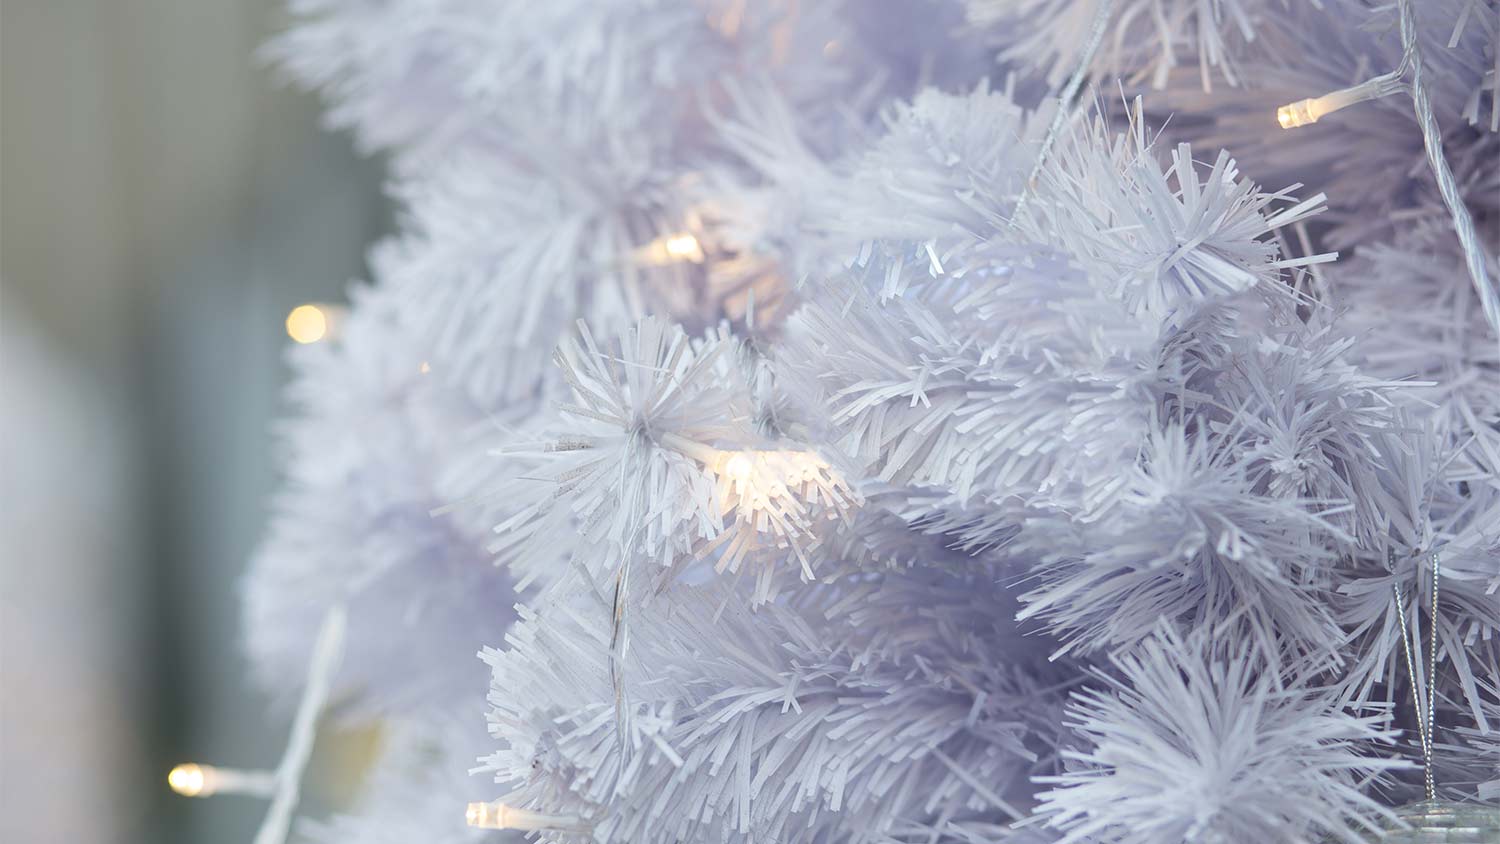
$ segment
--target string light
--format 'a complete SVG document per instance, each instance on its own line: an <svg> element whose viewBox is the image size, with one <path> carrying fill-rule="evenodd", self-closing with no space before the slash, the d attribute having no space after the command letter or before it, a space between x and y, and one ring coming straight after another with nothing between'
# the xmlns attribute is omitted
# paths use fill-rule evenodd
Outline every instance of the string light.
<svg viewBox="0 0 1500 844"><path fill-rule="evenodd" d="M342 656L347 613L342 606L334 606L327 612L314 645L306 683L283 756L274 771L247 771L190 763L176 765L167 776L168 785L177 794L189 797L207 797L217 794L244 794L269 799L270 804L253 844L284 844L300 794L301 777L312 752L318 718L324 709L334 676Z"/></svg>
<svg viewBox="0 0 1500 844"><path fill-rule="evenodd" d="M700 242L693 234L684 232L657 238L639 250L639 258L643 263L659 266L685 262L700 263L704 260L704 254Z"/></svg>
<svg viewBox="0 0 1500 844"><path fill-rule="evenodd" d="M721 452L709 465L711 469L723 479L741 504L753 507L765 507L768 502L786 497L812 479L829 475L831 471L829 464L814 452L798 450L754 450Z"/></svg>
<svg viewBox="0 0 1500 844"><path fill-rule="evenodd" d="M291 339L300 344L309 344L336 339L340 336L343 323L348 311L347 306L325 303L306 303L293 308L288 314L285 321L285 330Z"/></svg>
<svg viewBox="0 0 1500 844"><path fill-rule="evenodd" d="M541 813L512 806L497 801L491 803L477 802L468 804L465 815L467 824L472 827L497 830L543 831L566 831L587 832L592 826L577 816Z"/></svg>
<svg viewBox="0 0 1500 844"><path fill-rule="evenodd" d="M1321 117L1360 102L1402 92L1410 96L1421 131L1427 161L1464 253L1466 267L1486 320L1496 333L1500 333L1500 295L1490 283L1485 249L1443 150L1442 131L1432 107L1431 96L1423 77L1425 67L1418 35L1414 0L1397 0L1403 53L1398 68L1352 87L1278 108L1277 119L1283 128L1294 128L1314 123ZM1409 86L1401 80L1409 70L1412 74Z"/></svg>
<svg viewBox="0 0 1500 844"><path fill-rule="evenodd" d="M753 463L744 453L734 452L724 464L723 474L736 482L743 484L748 482L754 469Z"/></svg>
<svg viewBox="0 0 1500 844"><path fill-rule="evenodd" d="M168 774L168 782L173 791L183 796L192 797L208 796L216 792L216 788L210 783L210 774L211 768L207 770L202 766L190 763L176 765Z"/></svg>
<svg viewBox="0 0 1500 844"><path fill-rule="evenodd" d="M181 796L206 798L218 794L240 794L265 798L272 797L276 788L276 774L270 771L248 771L190 763L176 765L167 776L169 787Z"/></svg>
<svg viewBox="0 0 1500 844"><path fill-rule="evenodd" d="M810 552L821 541L817 522L842 518L848 523L852 509L862 501L860 495L835 468L816 452L797 449L771 449L740 451L717 451L704 465L717 476L716 493L724 513L735 512L735 523L721 538L725 548L715 563L716 570L736 572L754 548L786 550L797 561L806 580L815 577ZM771 593L770 567L763 567L757 575L755 601L767 600Z"/></svg>
<svg viewBox="0 0 1500 844"><path fill-rule="evenodd" d="M310 304L304 304L293 308L288 315L285 322L287 334L291 339L300 344L314 343L324 338L328 331L328 318L320 307Z"/></svg>
<svg viewBox="0 0 1500 844"><path fill-rule="evenodd" d="M694 236L690 234L681 234L668 238L665 245L667 254L674 258L688 260L701 261L703 256L700 245Z"/></svg>
<svg viewBox="0 0 1500 844"><path fill-rule="evenodd" d="M719 478L726 505L733 501L735 505L754 509L766 507L774 502L779 515L790 515L805 508L802 498L843 506L857 497L839 472L816 452L797 449L769 449L725 450L712 447L671 433L661 435L660 443L698 461Z"/></svg>
<svg viewBox="0 0 1500 844"><path fill-rule="evenodd" d="M1318 97L1305 99L1279 107L1276 118L1283 129L1289 129L1313 124L1325 116L1361 102L1380 98L1405 90L1406 86L1400 80L1402 69L1375 77L1361 84L1329 93Z"/></svg>

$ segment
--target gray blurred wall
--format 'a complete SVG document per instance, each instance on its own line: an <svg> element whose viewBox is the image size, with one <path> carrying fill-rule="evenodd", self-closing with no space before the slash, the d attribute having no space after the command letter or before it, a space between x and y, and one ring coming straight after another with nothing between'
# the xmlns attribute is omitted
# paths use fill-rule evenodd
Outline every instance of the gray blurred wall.
<svg viewBox="0 0 1500 844"><path fill-rule="evenodd" d="M282 381L283 315L301 301L339 301L349 280L363 275L363 252L386 227L378 162L358 160L345 138L320 131L316 101L284 89L254 58L254 50L285 23L279 4L270 0L3 0L0 17L0 505L0 840L11 842L249 842L262 807L244 799L189 800L168 794L162 780L173 762L185 759L248 766L272 764L286 725L247 684L237 645L235 582L263 524L266 495L275 477L267 446Z"/></svg>

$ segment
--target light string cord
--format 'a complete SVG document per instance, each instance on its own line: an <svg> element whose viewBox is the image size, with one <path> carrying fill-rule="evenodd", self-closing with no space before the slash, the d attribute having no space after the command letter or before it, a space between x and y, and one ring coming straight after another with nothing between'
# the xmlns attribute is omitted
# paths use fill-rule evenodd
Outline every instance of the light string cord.
<svg viewBox="0 0 1500 844"><path fill-rule="evenodd" d="M1432 552L1432 574L1428 666L1423 679L1423 690L1419 692L1416 665L1413 655L1413 639L1420 635L1416 633L1409 637L1403 597L1399 580L1393 581L1392 586L1401 637L1401 642L1411 682L1414 707L1417 715L1419 736L1424 760L1424 778L1427 800L1436 800L1434 769L1434 705L1437 646L1438 607L1441 559L1439 552ZM1420 648L1419 638L1415 647Z"/></svg>
<svg viewBox="0 0 1500 844"><path fill-rule="evenodd" d="M168 775L168 784L177 793L190 797L207 797L216 793L249 795L269 799L270 804L254 839L254 844L285 844L300 796L301 781L315 743L318 722L328 702L333 682L342 658L347 625L347 610L339 603L326 612L316 638L303 692L294 719L287 745L274 771L250 771L189 763L176 766Z"/></svg>
<svg viewBox="0 0 1500 844"><path fill-rule="evenodd" d="M347 613L343 605L336 605L327 612L315 642L304 693L295 716L291 733L285 753L276 770L276 791L266 815L254 839L254 844L282 844L286 841L294 812L299 801L301 780L313 749L319 718L325 708L342 655L347 624Z"/></svg>
<svg viewBox="0 0 1500 844"><path fill-rule="evenodd" d="M1282 128L1291 129L1315 123L1322 117L1361 102L1403 92L1411 97L1415 116L1422 135L1426 159L1463 251L1465 265L1486 320L1494 334L1496 343L1500 345L1500 298L1490 281L1486 266L1486 256L1471 214L1460 194L1457 182L1443 150L1441 130L1432 105L1418 33L1413 0L1397 0L1403 54L1398 68L1354 86L1282 106L1278 109L1277 118ZM1409 67L1413 76L1409 85L1400 81Z"/></svg>
<svg viewBox="0 0 1500 844"><path fill-rule="evenodd" d="M1411 95L1421 130L1428 162L1436 180L1439 192L1450 214L1463 251L1467 268L1487 321L1496 335L1496 342L1500 344L1500 300L1490 283L1485 266L1485 257L1473 219L1458 190L1455 178L1443 152L1441 132L1431 104L1430 95L1424 76L1424 64L1418 39L1413 0L1398 0L1401 35L1405 56L1412 69Z"/></svg>
<svg viewBox="0 0 1500 844"><path fill-rule="evenodd" d="M1011 215L1011 220L1017 220L1030 197L1051 151L1069 115L1073 101L1086 78L1094 57L1103 40L1112 11L1113 0L1097 0L1098 4L1087 41L1078 65L1059 96L1058 108L1053 116L1038 152L1037 158L1026 180L1023 190Z"/></svg>

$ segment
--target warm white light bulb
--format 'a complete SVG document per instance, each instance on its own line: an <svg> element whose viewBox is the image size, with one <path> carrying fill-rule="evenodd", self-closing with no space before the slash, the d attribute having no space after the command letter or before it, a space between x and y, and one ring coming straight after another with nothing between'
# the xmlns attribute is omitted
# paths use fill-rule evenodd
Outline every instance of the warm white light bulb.
<svg viewBox="0 0 1500 844"><path fill-rule="evenodd" d="M743 453L734 453L726 462L724 466L724 474L731 479L742 483L748 480L754 471L753 461Z"/></svg>
<svg viewBox="0 0 1500 844"><path fill-rule="evenodd" d="M218 794L240 794L268 798L275 792L276 774L272 771L246 770L218 767L193 763L183 763L174 767L167 776L168 785L177 794L188 797L208 797Z"/></svg>
<svg viewBox="0 0 1500 844"><path fill-rule="evenodd" d="M1278 109L1277 116L1278 121L1282 128L1287 129L1294 128L1315 123L1321 114L1315 110L1317 100L1309 98L1290 104L1282 106Z"/></svg>
<svg viewBox="0 0 1500 844"><path fill-rule="evenodd" d="M1277 112L1277 119L1282 128L1289 129L1313 124L1323 117L1358 103L1387 96L1404 89L1398 72L1378 76L1354 86L1281 106Z"/></svg>
<svg viewBox="0 0 1500 844"><path fill-rule="evenodd" d="M300 344L314 343L324 338L328 331L328 318L322 309L313 304L306 304L295 307L288 315L285 323L287 334L291 339Z"/></svg>
<svg viewBox="0 0 1500 844"><path fill-rule="evenodd" d="M573 816L541 813L497 802L488 803L477 802L467 804L465 818L469 826L484 829L534 831L552 830L557 831L587 831L591 825L581 819Z"/></svg>
<svg viewBox="0 0 1500 844"><path fill-rule="evenodd" d="M701 263L705 258L700 241L691 233L683 232L657 238L639 250L640 260L647 264L660 266L684 262Z"/></svg>
<svg viewBox="0 0 1500 844"><path fill-rule="evenodd" d="M207 797L215 792L214 768L191 763L184 763L176 766L170 771L167 778L169 786L177 794L188 797Z"/></svg>
<svg viewBox="0 0 1500 844"><path fill-rule="evenodd" d="M665 248L668 256L682 260L701 259L701 248L696 238L690 234L680 234L668 238L665 243Z"/></svg>

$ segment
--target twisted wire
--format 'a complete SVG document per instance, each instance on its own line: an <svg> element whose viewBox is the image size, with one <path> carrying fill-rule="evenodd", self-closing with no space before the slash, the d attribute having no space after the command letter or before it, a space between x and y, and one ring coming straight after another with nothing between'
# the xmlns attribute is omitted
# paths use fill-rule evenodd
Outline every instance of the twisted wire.
<svg viewBox="0 0 1500 844"><path fill-rule="evenodd" d="M1490 282L1485 266L1485 257L1474 222L1459 192L1455 178L1443 152L1441 133L1430 99L1430 93L1423 76L1424 65L1418 40L1413 0L1399 0L1401 38L1406 58L1412 69L1411 95L1423 138L1428 163L1436 180L1439 192L1450 214L1464 254L1466 266L1487 321L1500 344L1500 300Z"/></svg>
<svg viewBox="0 0 1500 844"><path fill-rule="evenodd" d="M1424 760L1424 784L1428 800L1436 799L1434 768L1434 704L1437 645L1438 602L1440 569L1440 555L1434 551L1432 555L1432 583L1430 609L1431 624L1428 666L1422 680L1423 689L1418 690L1418 677L1411 639L1420 634L1409 637L1403 596L1399 581L1393 581L1392 585L1403 650L1412 686L1413 703L1416 710L1419 736Z"/></svg>
<svg viewBox="0 0 1500 844"><path fill-rule="evenodd" d="M1431 591L1429 645L1429 668L1425 679L1427 690L1426 723L1427 749L1424 758L1424 768L1426 791L1429 800L1436 799L1433 756L1435 743L1434 720L1436 685L1436 669L1438 634L1438 606L1440 563L1440 555L1436 552L1432 553L1432 586Z"/></svg>
<svg viewBox="0 0 1500 844"><path fill-rule="evenodd" d="M1112 9L1113 0L1098 0L1088 39L1080 58L1080 62L1060 94L1058 109L1053 116L1038 152L1038 155L1011 216L1012 219L1018 219L1030 196L1059 134L1068 117L1071 105L1086 77L1094 56L1102 42Z"/></svg>

